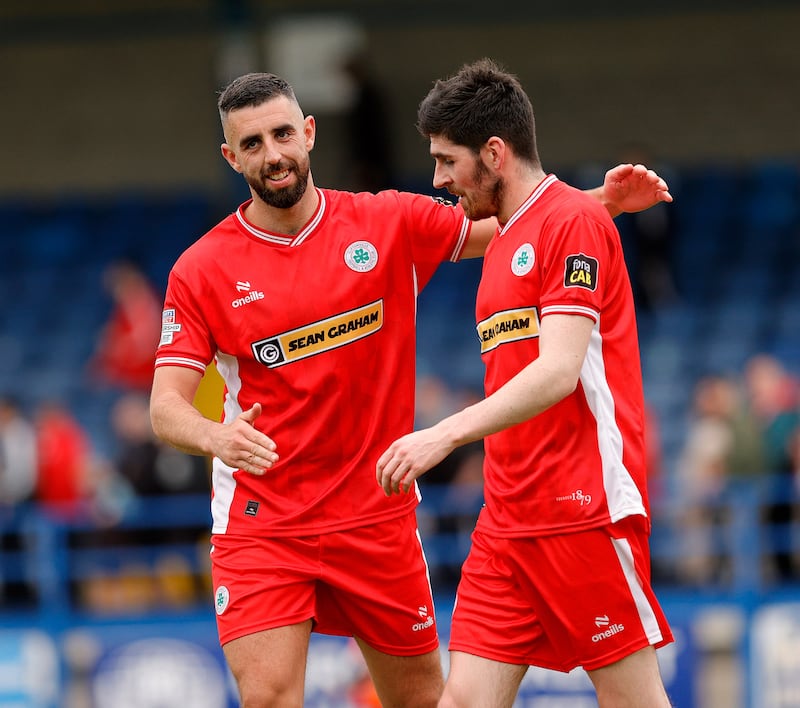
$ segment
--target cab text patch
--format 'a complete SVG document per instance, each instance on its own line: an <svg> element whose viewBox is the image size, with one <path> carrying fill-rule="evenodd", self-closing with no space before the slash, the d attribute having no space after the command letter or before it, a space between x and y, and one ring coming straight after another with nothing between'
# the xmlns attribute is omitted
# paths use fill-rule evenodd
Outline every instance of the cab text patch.
<svg viewBox="0 0 800 708"><path fill-rule="evenodd" d="M565 266L564 287L581 287L592 291L596 290L597 285L598 267L598 260L581 253L566 257Z"/></svg>

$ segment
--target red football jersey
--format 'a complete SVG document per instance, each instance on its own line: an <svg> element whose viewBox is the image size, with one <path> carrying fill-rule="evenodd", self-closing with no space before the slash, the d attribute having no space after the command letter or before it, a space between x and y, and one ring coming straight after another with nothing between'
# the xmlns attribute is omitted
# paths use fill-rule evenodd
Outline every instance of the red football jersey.
<svg viewBox="0 0 800 708"><path fill-rule="evenodd" d="M412 430L414 417L416 296L442 261L459 259L471 228L460 207L443 204L429 197L391 191L376 194L319 190L319 208L306 226L295 236L264 232L243 217L244 205L186 250L174 265L169 278L156 366L177 365L204 371L213 358L226 386L222 421L229 421L259 401L264 412L255 425L274 440L281 460L262 477L230 468L215 458L213 466L213 534L236 533L279 536L313 534L368 524L404 514L417 503L417 494L386 497L374 478L377 458L396 438Z"/></svg>
<svg viewBox="0 0 800 708"><path fill-rule="evenodd" d="M606 210L595 200L549 175L497 233L486 252L476 305L477 326L485 368L485 386L487 397L539 356L539 319L553 313L591 317L595 325L576 391L549 409L523 423L488 437L485 441L485 506L479 522L486 534L518 536L571 531L603 525L633 514L647 514L642 384L634 306L618 232Z"/></svg>

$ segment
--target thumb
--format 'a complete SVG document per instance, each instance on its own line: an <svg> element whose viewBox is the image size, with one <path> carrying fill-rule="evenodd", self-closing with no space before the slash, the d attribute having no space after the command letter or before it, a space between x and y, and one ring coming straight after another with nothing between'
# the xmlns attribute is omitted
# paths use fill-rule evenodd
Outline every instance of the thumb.
<svg viewBox="0 0 800 708"><path fill-rule="evenodd" d="M243 420L251 425L253 425L255 421L261 414L262 408L260 403L254 403L252 407L248 410L241 413L239 417Z"/></svg>

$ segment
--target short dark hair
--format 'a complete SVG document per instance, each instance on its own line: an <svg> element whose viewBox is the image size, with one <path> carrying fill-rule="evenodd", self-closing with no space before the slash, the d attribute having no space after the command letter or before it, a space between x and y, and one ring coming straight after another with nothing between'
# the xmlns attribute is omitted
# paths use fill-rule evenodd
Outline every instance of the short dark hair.
<svg viewBox="0 0 800 708"><path fill-rule="evenodd" d="M284 96L292 101L297 102L293 88L289 83L275 74L267 73L248 73L235 79L220 92L217 105L222 120L231 111L247 107L255 107L278 96Z"/></svg>
<svg viewBox="0 0 800 708"><path fill-rule="evenodd" d="M535 122L531 102L516 76L507 72L490 59L485 58L463 66L456 74L446 79L437 80L418 108L417 128L424 137L439 136L477 152L491 136L497 136L509 144L518 157L539 164L535 133Z"/></svg>

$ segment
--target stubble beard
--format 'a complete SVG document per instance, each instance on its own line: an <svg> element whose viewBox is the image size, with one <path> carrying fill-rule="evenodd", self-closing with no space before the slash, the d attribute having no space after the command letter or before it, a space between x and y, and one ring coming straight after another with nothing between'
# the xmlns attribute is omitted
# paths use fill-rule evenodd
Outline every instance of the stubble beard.
<svg viewBox="0 0 800 708"><path fill-rule="evenodd" d="M480 160L476 160L473 176L473 181L477 185L472 196L462 195L461 204L465 214L470 220L476 221L495 216L499 213L499 207L505 188L504 181L499 177L487 184L490 173Z"/></svg>

